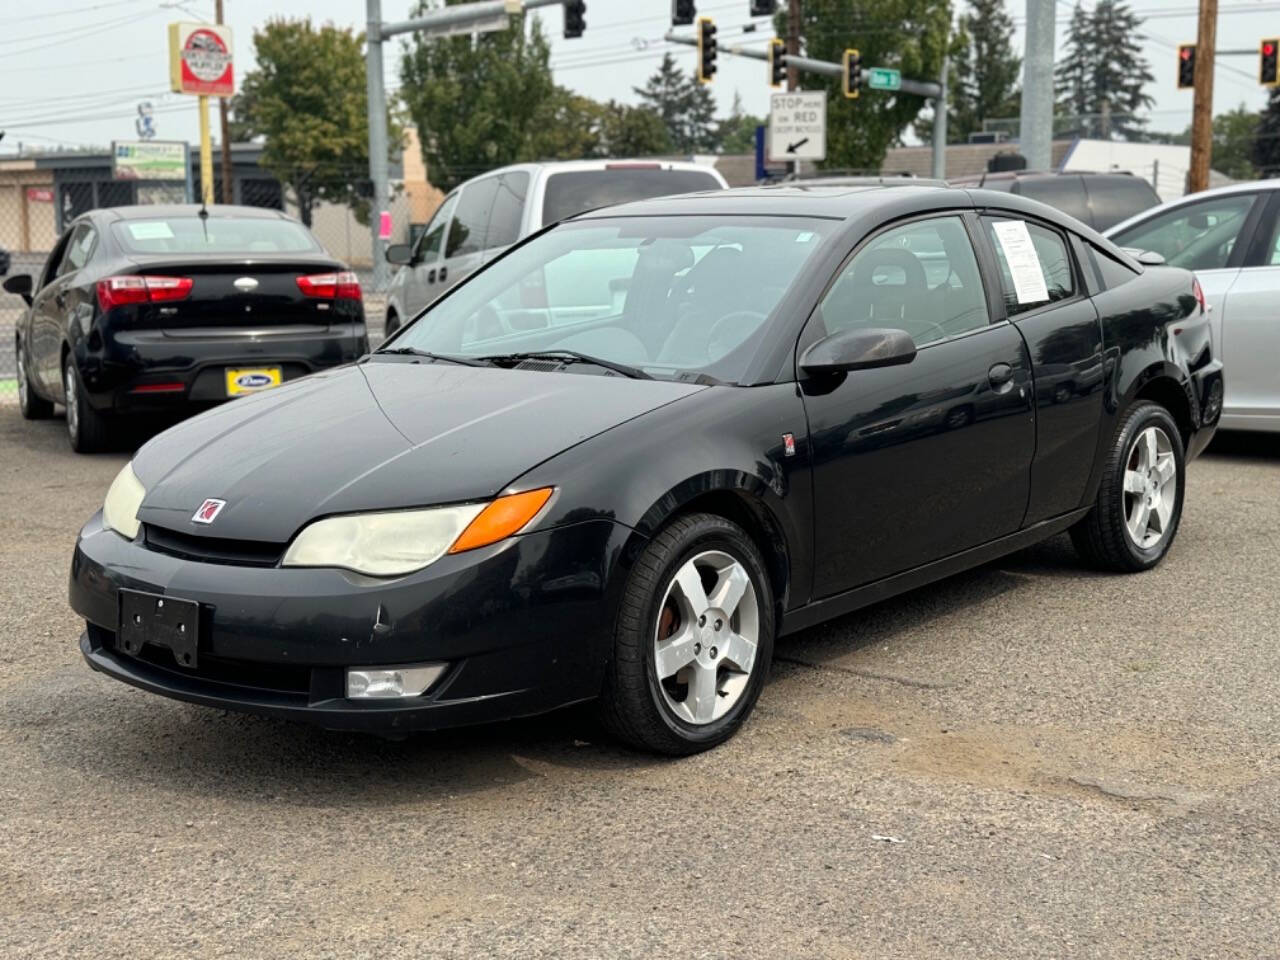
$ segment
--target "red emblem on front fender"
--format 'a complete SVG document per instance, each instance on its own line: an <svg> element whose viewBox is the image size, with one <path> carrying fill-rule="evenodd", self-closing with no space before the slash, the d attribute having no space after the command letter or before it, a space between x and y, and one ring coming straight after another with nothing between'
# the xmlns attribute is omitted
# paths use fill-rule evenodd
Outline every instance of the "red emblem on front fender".
<svg viewBox="0 0 1280 960"><path fill-rule="evenodd" d="M205 524L211 524L216 518L226 504L225 500L211 498L205 500L192 517L193 522Z"/></svg>

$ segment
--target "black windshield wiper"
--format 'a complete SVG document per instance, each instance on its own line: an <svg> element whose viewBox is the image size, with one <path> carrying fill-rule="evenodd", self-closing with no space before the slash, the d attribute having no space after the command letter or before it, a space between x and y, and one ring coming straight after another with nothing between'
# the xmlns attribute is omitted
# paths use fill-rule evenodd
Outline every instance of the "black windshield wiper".
<svg viewBox="0 0 1280 960"><path fill-rule="evenodd" d="M598 366L632 379L653 380L653 376L634 366L600 358L573 350L561 349L521 352L480 357L481 361L494 364L510 363L515 364L529 358L557 358L569 362L579 362Z"/></svg>
<svg viewBox="0 0 1280 960"><path fill-rule="evenodd" d="M401 346L375 351L375 355L404 355L420 357L437 361L469 366L483 366L488 365L480 361L470 358L431 353L412 346Z"/></svg>

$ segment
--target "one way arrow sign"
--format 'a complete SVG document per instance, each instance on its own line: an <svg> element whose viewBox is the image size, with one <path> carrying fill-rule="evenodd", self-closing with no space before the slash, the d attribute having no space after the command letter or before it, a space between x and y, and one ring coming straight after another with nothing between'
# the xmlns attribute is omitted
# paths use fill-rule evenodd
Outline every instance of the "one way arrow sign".
<svg viewBox="0 0 1280 960"><path fill-rule="evenodd" d="M769 142L769 161L782 162L800 160L819 161L825 159L826 123L826 91L791 91L771 94Z"/></svg>

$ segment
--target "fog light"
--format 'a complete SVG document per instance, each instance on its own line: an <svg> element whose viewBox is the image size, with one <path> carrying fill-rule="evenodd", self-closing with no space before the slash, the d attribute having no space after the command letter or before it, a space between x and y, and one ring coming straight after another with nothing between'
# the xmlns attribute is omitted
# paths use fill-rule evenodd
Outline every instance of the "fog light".
<svg viewBox="0 0 1280 960"><path fill-rule="evenodd" d="M446 664L421 664L412 666L347 669L346 696L350 699L372 699L405 698L419 696L439 678L446 668Z"/></svg>

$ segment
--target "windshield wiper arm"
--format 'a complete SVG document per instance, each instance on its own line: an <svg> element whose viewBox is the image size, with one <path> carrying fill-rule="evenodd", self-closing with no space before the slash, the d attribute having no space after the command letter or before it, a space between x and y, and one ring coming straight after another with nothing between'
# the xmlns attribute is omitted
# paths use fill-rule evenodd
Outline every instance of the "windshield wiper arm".
<svg viewBox="0 0 1280 960"><path fill-rule="evenodd" d="M469 366L485 366L486 364L474 359L433 353L409 346L401 346L385 349L376 350L374 354L383 355L403 355L420 357L437 361Z"/></svg>
<svg viewBox="0 0 1280 960"><path fill-rule="evenodd" d="M532 358L557 358L570 362L584 363L598 366L631 379L651 380L656 378L637 367L622 363L600 358L574 350L562 349L551 349L549 350L520 352L481 357L480 360L490 363L517 362Z"/></svg>

